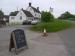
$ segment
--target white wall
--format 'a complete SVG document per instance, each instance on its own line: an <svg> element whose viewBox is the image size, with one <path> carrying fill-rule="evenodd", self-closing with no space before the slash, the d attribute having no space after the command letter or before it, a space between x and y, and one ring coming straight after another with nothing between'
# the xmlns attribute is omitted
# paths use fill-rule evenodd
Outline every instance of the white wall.
<svg viewBox="0 0 75 56"><path fill-rule="evenodd" d="M30 12L34 17L35 15L35 14L34 10L30 7L29 6L26 10Z"/></svg>
<svg viewBox="0 0 75 56"><path fill-rule="evenodd" d="M9 16L9 23L14 23L15 17L15 16ZM13 19L11 18L13 17Z"/></svg>
<svg viewBox="0 0 75 56"><path fill-rule="evenodd" d="M30 12L35 18L40 18L38 19L34 19L34 17L32 21L36 20L39 21L40 21L41 15L40 13L34 12L34 10L30 7L29 6L26 10Z"/></svg>
<svg viewBox="0 0 75 56"><path fill-rule="evenodd" d="M21 9L20 12L16 15L15 19L17 20L14 21L22 23L23 21L27 19L27 17ZM22 19L19 18L22 17Z"/></svg>
<svg viewBox="0 0 75 56"><path fill-rule="evenodd" d="M9 22L12 23L21 23L21 25L23 21L27 19L27 18L23 11L21 9L18 14L15 16L10 16L9 18ZM14 17L14 19L10 18L13 17ZM22 19L19 18L22 17Z"/></svg>
<svg viewBox="0 0 75 56"><path fill-rule="evenodd" d="M35 13L35 17L40 18L41 18L41 14L36 12Z"/></svg>
<svg viewBox="0 0 75 56"><path fill-rule="evenodd" d="M26 10L31 12L31 13L34 17L41 18L41 14L36 12L34 12L34 10L30 7L29 6Z"/></svg>

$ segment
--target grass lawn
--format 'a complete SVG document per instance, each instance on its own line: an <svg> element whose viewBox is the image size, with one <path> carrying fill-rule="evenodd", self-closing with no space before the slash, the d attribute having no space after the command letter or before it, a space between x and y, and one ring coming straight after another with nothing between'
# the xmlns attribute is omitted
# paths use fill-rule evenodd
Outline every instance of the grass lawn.
<svg viewBox="0 0 75 56"><path fill-rule="evenodd" d="M41 31L39 32L43 31L44 27L47 31L48 32L54 32L65 29L69 28L75 25L73 24L70 22L69 22L62 20L55 20L52 22L47 22L49 23L43 22L42 22L32 26L31 29L31 30L36 31Z"/></svg>

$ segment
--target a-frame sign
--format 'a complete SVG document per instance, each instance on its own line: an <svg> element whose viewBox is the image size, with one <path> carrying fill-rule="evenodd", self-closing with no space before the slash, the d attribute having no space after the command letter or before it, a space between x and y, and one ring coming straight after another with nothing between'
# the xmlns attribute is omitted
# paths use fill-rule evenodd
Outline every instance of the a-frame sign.
<svg viewBox="0 0 75 56"><path fill-rule="evenodd" d="M11 34L10 43L9 47L9 51L11 51L13 47L14 49L15 47L15 51L17 55L18 51L24 48L28 48L26 40L26 37L23 30L21 29L18 29L14 30Z"/></svg>

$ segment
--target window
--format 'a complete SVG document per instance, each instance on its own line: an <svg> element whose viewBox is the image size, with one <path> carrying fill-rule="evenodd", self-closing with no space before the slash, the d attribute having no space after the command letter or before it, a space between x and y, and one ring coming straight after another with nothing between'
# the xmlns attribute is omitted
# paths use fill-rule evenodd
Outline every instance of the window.
<svg viewBox="0 0 75 56"><path fill-rule="evenodd" d="M34 20L38 20L38 18L34 18Z"/></svg>
<svg viewBox="0 0 75 56"><path fill-rule="evenodd" d="M29 16L28 20L31 21L34 19L30 17Z"/></svg>
<svg viewBox="0 0 75 56"><path fill-rule="evenodd" d="M41 17L40 14L39 17Z"/></svg>
<svg viewBox="0 0 75 56"><path fill-rule="evenodd" d="M37 15L36 13L35 16Z"/></svg>
<svg viewBox="0 0 75 56"><path fill-rule="evenodd" d="M22 16L20 16L20 20L22 20Z"/></svg>
<svg viewBox="0 0 75 56"><path fill-rule="evenodd" d="M31 22L32 21L35 19L31 18Z"/></svg>
<svg viewBox="0 0 75 56"><path fill-rule="evenodd" d="M11 17L11 19L14 19L14 17Z"/></svg>

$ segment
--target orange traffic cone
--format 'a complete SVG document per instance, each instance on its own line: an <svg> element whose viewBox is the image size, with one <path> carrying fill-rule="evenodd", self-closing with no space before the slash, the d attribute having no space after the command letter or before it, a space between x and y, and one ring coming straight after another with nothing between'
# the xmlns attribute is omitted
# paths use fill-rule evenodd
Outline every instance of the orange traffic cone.
<svg viewBox="0 0 75 56"><path fill-rule="evenodd" d="M44 37L48 36L46 29L44 29L43 35Z"/></svg>

